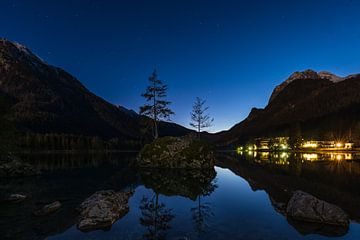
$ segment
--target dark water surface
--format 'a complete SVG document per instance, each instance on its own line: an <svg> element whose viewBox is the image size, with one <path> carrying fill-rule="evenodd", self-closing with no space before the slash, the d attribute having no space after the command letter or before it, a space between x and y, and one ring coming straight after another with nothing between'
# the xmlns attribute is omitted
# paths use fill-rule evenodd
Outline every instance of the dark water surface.
<svg viewBox="0 0 360 240"><path fill-rule="evenodd" d="M360 239L360 163L356 155L336 154L330 155L314 154L300 154L296 156L285 153L244 153L243 155L232 153L218 153L216 170L196 171L166 170L139 170L128 166L134 161L135 154L87 155L80 154L30 155L24 157L44 172L41 176L9 179L0 179L0 194L19 193L25 194L30 197L22 203L0 203L0 239L331 239ZM130 212L108 229L84 233L76 229L76 221L78 214L76 210L80 203L96 191L105 189L122 190L135 189L134 195L129 200ZM338 228L297 222L287 219L283 213L283 208L294 190L302 190L341 207L350 215L352 221L349 229ZM49 216L37 217L31 213L38 207L57 200L64 204L59 211Z"/></svg>

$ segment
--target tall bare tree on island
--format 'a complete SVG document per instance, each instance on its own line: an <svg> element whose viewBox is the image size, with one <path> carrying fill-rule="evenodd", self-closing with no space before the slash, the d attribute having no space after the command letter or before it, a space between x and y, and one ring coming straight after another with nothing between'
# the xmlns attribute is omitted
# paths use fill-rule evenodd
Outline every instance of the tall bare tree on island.
<svg viewBox="0 0 360 240"><path fill-rule="evenodd" d="M206 106L205 105L206 101L201 99L202 98L197 97L193 106L193 111L189 114L191 115L191 119L190 126L196 129L198 133L198 137L200 138L200 134L203 129L212 126L214 119L209 116L210 115L205 112L210 108Z"/></svg>
<svg viewBox="0 0 360 240"><path fill-rule="evenodd" d="M153 123L153 135L156 140L158 137L158 121L162 119L170 120L170 116L174 114L174 113L168 106L172 103L164 99L167 97L167 85L157 78L157 72L155 68L153 72L149 78L149 85L146 89L145 93L141 95L145 98L148 103L140 107L140 114L147 116L151 118Z"/></svg>

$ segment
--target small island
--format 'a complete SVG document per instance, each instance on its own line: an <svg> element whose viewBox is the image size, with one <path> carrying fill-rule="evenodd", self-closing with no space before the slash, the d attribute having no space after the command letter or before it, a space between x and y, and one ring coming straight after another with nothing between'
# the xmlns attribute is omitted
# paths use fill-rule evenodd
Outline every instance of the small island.
<svg viewBox="0 0 360 240"><path fill-rule="evenodd" d="M137 164L139 167L158 168L181 168L190 169L213 168L215 164L215 157L213 149L209 143L190 137L164 137L157 139L151 143L144 146L144 147L139 153L137 159Z"/></svg>

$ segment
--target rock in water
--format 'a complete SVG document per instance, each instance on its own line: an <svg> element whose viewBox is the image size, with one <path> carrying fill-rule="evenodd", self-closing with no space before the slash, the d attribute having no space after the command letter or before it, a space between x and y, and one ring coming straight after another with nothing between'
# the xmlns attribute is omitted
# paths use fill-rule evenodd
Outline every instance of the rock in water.
<svg viewBox="0 0 360 240"><path fill-rule="evenodd" d="M59 201L56 201L52 203L46 205L40 209L34 212L34 215L38 216L42 216L51 214L55 212L60 209L62 205Z"/></svg>
<svg viewBox="0 0 360 240"><path fill-rule="evenodd" d="M9 203L10 202L16 203L24 201L27 198L26 195L18 194L10 194L8 198L6 199Z"/></svg>
<svg viewBox="0 0 360 240"><path fill-rule="evenodd" d="M114 222L127 214L129 210L128 201L131 196L132 196L133 192L117 192L110 190L106 190L102 191L98 191L88 198L81 204L79 208L80 214L77 226L81 231L87 231L106 228L111 227Z"/></svg>
<svg viewBox="0 0 360 240"><path fill-rule="evenodd" d="M24 201L27 197L26 195L15 193L10 194L4 193L0 193L0 204L4 202L5 203L18 203Z"/></svg>
<svg viewBox="0 0 360 240"><path fill-rule="evenodd" d="M296 220L326 224L333 225L343 226L348 227L349 223L349 218L347 214L340 208L334 205L318 199L310 194L300 191L296 191L293 195L288 203L286 211L288 216Z"/></svg>
<svg viewBox="0 0 360 240"><path fill-rule="evenodd" d="M159 168L186 168L190 169L213 168L215 164L215 157L211 146L206 142L189 137L164 137L155 140L155 141L149 144L145 145L138 155L137 162L140 167Z"/></svg>

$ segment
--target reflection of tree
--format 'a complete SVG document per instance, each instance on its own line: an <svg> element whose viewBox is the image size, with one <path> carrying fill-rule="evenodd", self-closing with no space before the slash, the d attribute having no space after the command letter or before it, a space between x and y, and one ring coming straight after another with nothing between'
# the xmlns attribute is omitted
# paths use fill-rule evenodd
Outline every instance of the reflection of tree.
<svg viewBox="0 0 360 240"><path fill-rule="evenodd" d="M211 195L211 194L217 187L216 183L211 182L207 184L202 186L201 191L197 198L198 198L198 203L196 207L191 208L193 223L194 221L194 228L199 238L202 233L205 233L205 230L207 226L207 223L212 216L214 215L212 211L210 203L206 203L206 202L202 203L202 197Z"/></svg>
<svg viewBox="0 0 360 240"><path fill-rule="evenodd" d="M302 160L298 153L297 155L296 153L294 154L292 154L289 160L289 169L290 173L296 176L300 176L302 172Z"/></svg>
<svg viewBox="0 0 360 240"><path fill-rule="evenodd" d="M201 200L202 196L200 194L198 197L198 205L195 207L191 208L193 223L194 221L194 228L199 238L202 233L205 233L205 230L208 225L207 224L208 220L214 215L211 208L210 203L202 203Z"/></svg>
<svg viewBox="0 0 360 240"><path fill-rule="evenodd" d="M159 194L157 193L150 199L144 196L140 203L140 207L142 215L140 219L140 223L147 228L147 232L143 235L144 239L155 240L160 240L166 238L166 231L171 228L169 223L175 216L171 213L172 209L167 208L164 203L159 203Z"/></svg>
<svg viewBox="0 0 360 240"><path fill-rule="evenodd" d="M150 188L156 193L152 200L144 198L141 203L141 209L143 217L140 220L142 225L147 227L148 231L144 237L147 239L164 239L166 230L170 228L169 223L174 216L171 214L171 210L168 210L163 203L158 204L158 194L169 196L182 196L198 202L197 207L191 208L192 216L194 222L195 228L199 235L204 231L208 219L213 215L209 203L202 203L202 197L210 195L214 191L217 186L213 181L216 175L215 169L142 169L139 171L141 178L141 180L145 187Z"/></svg>

